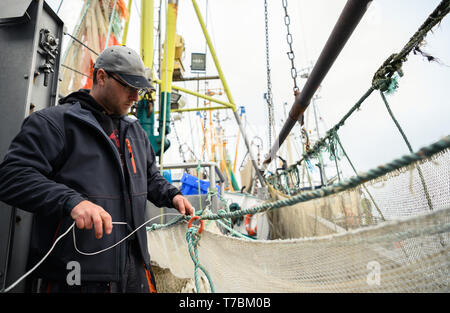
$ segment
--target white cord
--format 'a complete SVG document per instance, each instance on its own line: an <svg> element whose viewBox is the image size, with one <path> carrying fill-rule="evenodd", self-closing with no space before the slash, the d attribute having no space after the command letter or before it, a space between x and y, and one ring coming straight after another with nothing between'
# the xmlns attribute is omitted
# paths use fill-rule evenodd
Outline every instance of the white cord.
<svg viewBox="0 0 450 313"><path fill-rule="evenodd" d="M75 230L74 226L76 225L74 221L71 226L61 235L55 240L51 248L46 254L36 265L17 280L11 285L7 288L1 291L1 293L7 293L12 289L30 274L45 260L52 251L59 240L69 233L72 228L73 230L74 247L78 253L89 256L98 254L108 250L118 245L128 238L138 230L146 224L157 218L158 218L164 215L174 215L178 216L181 214L175 213L164 213L150 219L145 222L121 240L115 244L109 247L99 251L90 253L83 252L79 250L76 245ZM111 224L128 224L125 222L114 222Z"/></svg>
<svg viewBox="0 0 450 313"><path fill-rule="evenodd" d="M8 292L13 288L21 281L25 278L32 272L46 259L53 249L58 241L63 237L74 227L75 223L75 221L66 231L65 233L64 233L56 239L52 246L45 256L31 269L21 277L14 283L3 291L4 293Z"/></svg>
<svg viewBox="0 0 450 313"><path fill-rule="evenodd" d="M74 244L75 250L79 253L83 255L90 256L102 253L118 245L135 233L138 230L146 224L155 219L165 215L175 215L179 216L181 214L175 213L165 213L157 216L145 222L125 237L113 245L102 250L94 252L83 252L78 249L76 243L75 232L75 228L73 228L73 234ZM113 224L128 224L125 222L113 222Z"/></svg>

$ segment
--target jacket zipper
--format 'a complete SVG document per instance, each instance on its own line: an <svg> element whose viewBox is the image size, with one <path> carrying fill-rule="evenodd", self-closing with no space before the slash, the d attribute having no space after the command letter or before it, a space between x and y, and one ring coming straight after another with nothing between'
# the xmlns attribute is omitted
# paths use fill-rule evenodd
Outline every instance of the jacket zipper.
<svg viewBox="0 0 450 313"><path fill-rule="evenodd" d="M130 158L132 163L134 175L135 174L137 173L136 166L133 153L132 150L131 145L128 138L125 139L128 149Z"/></svg>

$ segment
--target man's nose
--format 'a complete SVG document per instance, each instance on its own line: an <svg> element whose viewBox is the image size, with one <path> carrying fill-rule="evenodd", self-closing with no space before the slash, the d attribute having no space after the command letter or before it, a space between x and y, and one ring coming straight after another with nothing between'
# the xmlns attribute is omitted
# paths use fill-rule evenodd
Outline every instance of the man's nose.
<svg viewBox="0 0 450 313"><path fill-rule="evenodd" d="M134 101L138 101L139 99L139 90L134 88L129 88L130 99L132 99Z"/></svg>

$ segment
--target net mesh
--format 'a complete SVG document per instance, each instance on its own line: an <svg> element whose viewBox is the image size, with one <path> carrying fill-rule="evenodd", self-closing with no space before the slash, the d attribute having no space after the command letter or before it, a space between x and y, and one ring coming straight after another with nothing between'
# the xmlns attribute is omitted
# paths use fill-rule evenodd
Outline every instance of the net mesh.
<svg viewBox="0 0 450 313"><path fill-rule="evenodd" d="M247 240L224 235L210 227L202 233L198 248L199 262L209 273L216 292L436 292L449 291L450 187L450 154L447 150L429 159L401 169L347 191L326 197L276 209L263 213L269 221L271 240ZM169 269L172 274L181 279L194 278L194 265L190 257L186 240L187 225L183 223L148 233L149 250L154 263L159 267ZM283 195L274 191L273 198L282 199ZM202 291L208 291L208 286L204 283Z"/></svg>

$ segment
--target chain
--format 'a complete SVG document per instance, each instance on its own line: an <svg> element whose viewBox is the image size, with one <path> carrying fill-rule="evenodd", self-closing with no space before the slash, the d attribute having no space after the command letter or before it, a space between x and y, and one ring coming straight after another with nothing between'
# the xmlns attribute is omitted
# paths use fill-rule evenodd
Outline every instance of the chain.
<svg viewBox="0 0 450 313"><path fill-rule="evenodd" d="M174 130L174 131L178 145L179 145L179 151L181 158L182 156L183 162L187 162L186 161L184 154L182 150L182 145L179 138L175 125L175 121L172 117L171 121L172 127Z"/></svg>
<svg viewBox="0 0 450 313"><path fill-rule="evenodd" d="M265 26L265 32L266 54L266 58L267 80L267 92L266 99L268 108L269 126L269 147L273 146L272 145L272 129L274 121L273 102L272 91L271 89L272 87L270 75L269 50L269 44L268 23L268 19L267 0L264 0Z"/></svg>
<svg viewBox="0 0 450 313"><path fill-rule="evenodd" d="M290 22L290 18L287 11L287 0L282 0L283 7L285 11L285 14L284 21L287 28L287 35L286 37L290 50L291 51L287 52L288 57L291 62L291 78L292 76L294 82L294 86L293 91L294 91L294 95L297 95L299 91L296 80L297 76L297 71L294 64L294 60L295 56L292 47L292 43L293 41L292 36L289 29Z"/></svg>

